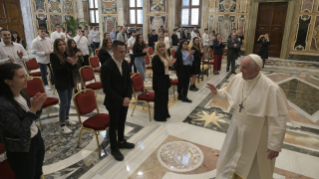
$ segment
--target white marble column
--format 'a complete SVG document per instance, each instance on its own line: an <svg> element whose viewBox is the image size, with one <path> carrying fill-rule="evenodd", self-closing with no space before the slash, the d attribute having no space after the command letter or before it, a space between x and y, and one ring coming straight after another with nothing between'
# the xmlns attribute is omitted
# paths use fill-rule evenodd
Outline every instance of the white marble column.
<svg viewBox="0 0 319 179"><path fill-rule="evenodd" d="M173 34L173 29L175 28L176 14L176 4L175 0L169 0L169 6L168 21L169 30L169 34Z"/></svg>
<svg viewBox="0 0 319 179"><path fill-rule="evenodd" d="M79 19L83 19L84 17L83 8L83 4L82 0L77 0L77 2L78 14L77 15Z"/></svg>
<svg viewBox="0 0 319 179"><path fill-rule="evenodd" d="M151 3L147 1L149 0L143 0L143 38L148 45L148 35L147 37L148 33L148 29L147 26L148 22L148 18L146 14L147 14L147 8L148 10L147 5L149 3Z"/></svg>
<svg viewBox="0 0 319 179"><path fill-rule="evenodd" d="M31 1L29 0L20 0L21 12L22 12L23 22L24 28L27 47L27 51L31 54L31 47L33 39L35 39L35 26L33 20L32 10Z"/></svg>
<svg viewBox="0 0 319 179"><path fill-rule="evenodd" d="M199 13L201 13L201 27L200 31L201 30L200 34L203 34L204 33L204 29L207 28L208 28L208 20L209 16L207 16L208 3L210 2L204 0L202 1L200 2L202 2L202 6L201 11L203 11Z"/></svg>
<svg viewBox="0 0 319 179"><path fill-rule="evenodd" d="M100 46L102 45L103 37L103 26L102 11L102 0L98 0L99 6L98 5L99 9L98 7L99 13L99 25L100 39Z"/></svg>
<svg viewBox="0 0 319 179"><path fill-rule="evenodd" d="M124 4L123 0L117 0L117 10L118 20L118 24L119 26L123 26L124 24Z"/></svg>

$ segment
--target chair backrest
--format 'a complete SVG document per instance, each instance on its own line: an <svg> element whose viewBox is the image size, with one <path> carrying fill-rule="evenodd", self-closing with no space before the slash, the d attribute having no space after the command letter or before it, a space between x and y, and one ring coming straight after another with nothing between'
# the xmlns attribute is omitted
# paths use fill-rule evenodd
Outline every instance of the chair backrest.
<svg viewBox="0 0 319 179"><path fill-rule="evenodd" d="M209 48L209 52L211 57L213 58L213 49L211 48Z"/></svg>
<svg viewBox="0 0 319 179"><path fill-rule="evenodd" d="M131 76L132 81L132 85L135 92L142 91L144 88L144 84L142 75L138 73L135 74Z"/></svg>
<svg viewBox="0 0 319 179"><path fill-rule="evenodd" d="M36 70L40 68L39 64L37 63L36 58L34 58L30 59L27 63L26 61L25 63L27 70Z"/></svg>
<svg viewBox="0 0 319 179"><path fill-rule="evenodd" d="M175 56L176 50L174 48L171 52L172 57L175 58Z"/></svg>
<svg viewBox="0 0 319 179"><path fill-rule="evenodd" d="M83 81L83 82L90 81L95 79L94 72L93 68L90 66L85 66L79 69L81 77Z"/></svg>
<svg viewBox="0 0 319 179"><path fill-rule="evenodd" d="M153 55L154 52L152 47L149 47L149 55Z"/></svg>
<svg viewBox="0 0 319 179"><path fill-rule="evenodd" d="M205 59L205 54L204 52L201 58L204 59Z"/></svg>
<svg viewBox="0 0 319 179"><path fill-rule="evenodd" d="M148 55L146 55L145 58L146 65L149 65L150 63L150 59Z"/></svg>
<svg viewBox="0 0 319 179"><path fill-rule="evenodd" d="M76 108L79 114L80 115L84 115L90 113L96 109L97 109L97 105L94 91L92 90L81 90L83 91L79 91L75 96L74 94L73 100Z"/></svg>
<svg viewBox="0 0 319 179"><path fill-rule="evenodd" d="M99 55L99 51L101 50L97 49L96 48L95 53L97 57Z"/></svg>
<svg viewBox="0 0 319 179"><path fill-rule="evenodd" d="M89 59L90 65L94 68L100 67L100 62L98 57L94 56L95 57L90 57Z"/></svg>
<svg viewBox="0 0 319 179"><path fill-rule="evenodd" d="M27 88L24 89L24 91L29 95L27 96L33 97L37 94L35 93L41 92L39 93L43 93L45 92L42 80L41 78L34 77L36 78L29 79L27 83Z"/></svg>

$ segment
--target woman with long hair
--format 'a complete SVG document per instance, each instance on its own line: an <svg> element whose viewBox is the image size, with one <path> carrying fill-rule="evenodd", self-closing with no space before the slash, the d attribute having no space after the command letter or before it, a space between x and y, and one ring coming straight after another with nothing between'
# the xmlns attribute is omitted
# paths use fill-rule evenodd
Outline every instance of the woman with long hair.
<svg viewBox="0 0 319 179"><path fill-rule="evenodd" d="M7 160L17 179L36 178L40 178L42 174L42 169L45 152L44 144L41 136L41 132L36 125L35 122L41 115L42 111L41 109L44 102L46 101L47 97L46 93L37 93L31 100L29 97L23 90L27 87L27 79L25 71L19 64L9 63L0 66L0 139L0 143L3 143L6 151Z"/></svg>
<svg viewBox="0 0 319 179"><path fill-rule="evenodd" d="M103 39L102 46L101 45L100 51L98 57L100 61L101 65L102 65L107 61L111 59L112 59L113 53L111 49L112 45L112 42L110 38L105 38L107 39Z"/></svg>
<svg viewBox="0 0 319 179"><path fill-rule="evenodd" d="M165 31L164 34L164 42L165 42L168 55L169 56L171 56L171 50L170 52L171 44L171 40L169 36L167 31Z"/></svg>
<svg viewBox="0 0 319 179"><path fill-rule="evenodd" d="M73 72L74 88L74 93L77 93L78 91L77 86L78 88L78 81L82 80L80 75L79 70L83 65L84 62L83 55L80 49L78 49L76 43L73 39L69 39L67 42L68 46L68 50L69 56L75 58L79 58L78 62L75 65L72 72Z"/></svg>
<svg viewBox="0 0 319 179"><path fill-rule="evenodd" d="M224 52L225 45L223 43L223 39L222 41L221 35L222 34L218 33L217 32L215 40L213 42L214 49L213 53L214 57L214 74L217 75L218 75L221 68L222 57ZM230 70L228 69L227 69L228 71Z"/></svg>
<svg viewBox="0 0 319 179"><path fill-rule="evenodd" d="M175 54L175 58L177 59L175 65L176 72L178 79L178 99L184 101L182 102L186 102L190 103L193 102L189 99L187 97L190 79L191 69L194 59L193 53L194 55L195 51L196 50L188 50L188 43L186 40L182 40L179 44L178 49Z"/></svg>
<svg viewBox="0 0 319 179"><path fill-rule="evenodd" d="M170 66L175 63L176 59L169 59L169 57L167 53L166 46L165 42L159 41L156 44L155 48L155 52L154 56L152 60L153 80L153 89L155 93L154 108L154 119L157 121L166 121L167 118L170 118L170 115L168 109L169 94L168 94L170 86L171 86L170 80L168 72L169 72L169 66Z"/></svg>
<svg viewBox="0 0 319 179"><path fill-rule="evenodd" d="M144 81L145 81L145 73L146 63L145 58L146 54L148 51L148 46L147 48L144 42L143 37L140 33L139 35L136 36L136 40L133 47L133 52L135 59L135 65L138 71L142 76Z"/></svg>
<svg viewBox="0 0 319 179"><path fill-rule="evenodd" d="M59 119L61 127L61 132L64 134L69 134L73 132L66 126L65 121L68 120L69 125L76 125L76 122L69 120L69 114L71 102L73 91L74 83L72 71L77 66L75 66L79 59L78 57L70 57L64 40L60 39L56 39L53 46L54 50L50 55L50 60L54 74L55 84L60 100Z"/></svg>
<svg viewBox="0 0 319 179"><path fill-rule="evenodd" d="M267 32L265 35L260 35L260 36L257 41L260 43L262 43L262 45L259 51L258 55L262 58L263 62L263 64L262 68L264 68L265 60L268 59L268 46L270 43L269 37Z"/></svg>
<svg viewBox="0 0 319 179"><path fill-rule="evenodd" d="M198 91L198 89L195 85L195 83L197 76L200 72L201 70L200 68L201 64L201 60L202 56L205 51L205 49L202 49L200 43L200 41L198 37L196 37L192 40L194 41L190 43L189 48L190 49L195 51L194 55L194 59L191 70L190 88L191 91Z"/></svg>
<svg viewBox="0 0 319 179"><path fill-rule="evenodd" d="M103 35L104 38L102 39L106 39L106 38L110 39L110 34L108 33L104 33L104 37Z"/></svg>
<svg viewBox="0 0 319 179"><path fill-rule="evenodd" d="M25 50L26 48L26 43L24 39L23 41L22 37L21 39L18 32L14 30L11 30L10 33L11 33L12 41L13 42L21 44L24 48Z"/></svg>

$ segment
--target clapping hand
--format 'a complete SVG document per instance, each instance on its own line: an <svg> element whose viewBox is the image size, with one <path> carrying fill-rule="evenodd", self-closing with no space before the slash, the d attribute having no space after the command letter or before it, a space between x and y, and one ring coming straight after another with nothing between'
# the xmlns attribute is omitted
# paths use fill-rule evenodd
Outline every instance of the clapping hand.
<svg viewBox="0 0 319 179"><path fill-rule="evenodd" d="M207 88L211 90L212 93L216 95L218 91L217 89L213 84L207 83Z"/></svg>
<svg viewBox="0 0 319 179"><path fill-rule="evenodd" d="M189 52L189 56L192 56L195 52L195 50L190 50Z"/></svg>
<svg viewBox="0 0 319 179"><path fill-rule="evenodd" d="M147 53L149 50L149 48L145 48L143 51L143 53Z"/></svg>
<svg viewBox="0 0 319 179"><path fill-rule="evenodd" d="M67 60L70 64L75 65L77 63L78 59L79 58L75 58L67 57Z"/></svg>
<svg viewBox="0 0 319 179"><path fill-rule="evenodd" d="M126 99L125 97L122 105L125 107L128 107L130 103L130 98L126 97Z"/></svg>
<svg viewBox="0 0 319 179"><path fill-rule="evenodd" d="M168 60L168 66L170 66L176 62L176 58Z"/></svg>
<svg viewBox="0 0 319 179"><path fill-rule="evenodd" d="M77 57L82 56L82 52L77 52L76 55Z"/></svg>
<svg viewBox="0 0 319 179"><path fill-rule="evenodd" d="M201 53L204 53L206 50L204 47L201 51Z"/></svg>
<svg viewBox="0 0 319 179"><path fill-rule="evenodd" d="M14 61L12 57L8 55L9 61L9 62L13 63Z"/></svg>
<svg viewBox="0 0 319 179"><path fill-rule="evenodd" d="M63 40L65 40L65 36L62 35L61 38Z"/></svg>
<svg viewBox="0 0 319 179"><path fill-rule="evenodd" d="M47 98L47 94L45 93L39 93L39 92L32 98L34 99L30 99L31 106L30 109L31 112L36 113L36 111L42 110L41 109L43 104L46 100Z"/></svg>
<svg viewBox="0 0 319 179"><path fill-rule="evenodd" d="M21 60L22 56L23 58L23 53L24 52L20 51L21 52L17 51L17 54Z"/></svg>

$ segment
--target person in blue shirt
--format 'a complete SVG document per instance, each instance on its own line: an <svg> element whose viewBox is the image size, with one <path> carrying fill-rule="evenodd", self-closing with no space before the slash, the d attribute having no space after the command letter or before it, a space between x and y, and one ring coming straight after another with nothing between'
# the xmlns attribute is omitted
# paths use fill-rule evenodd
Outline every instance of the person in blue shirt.
<svg viewBox="0 0 319 179"><path fill-rule="evenodd" d="M115 30L113 27L112 30L110 33L110 38L112 42L116 40L116 35Z"/></svg>

